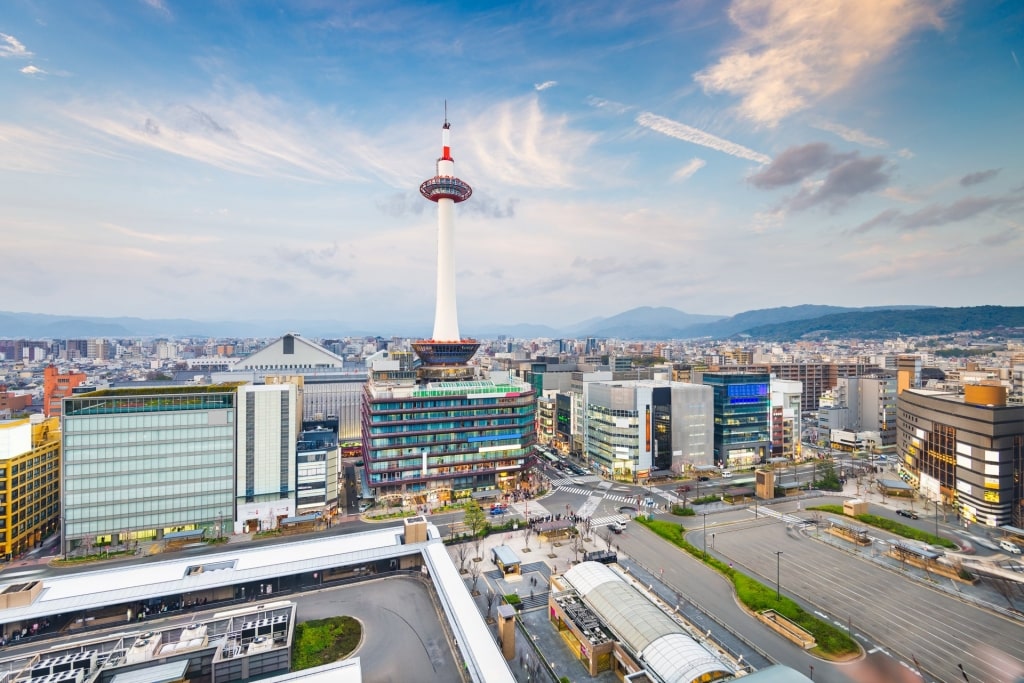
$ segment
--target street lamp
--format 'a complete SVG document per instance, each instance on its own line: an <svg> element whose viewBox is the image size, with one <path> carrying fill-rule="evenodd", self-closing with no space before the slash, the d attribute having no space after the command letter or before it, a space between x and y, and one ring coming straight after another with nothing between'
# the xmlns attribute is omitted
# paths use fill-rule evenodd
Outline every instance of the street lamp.
<svg viewBox="0 0 1024 683"><path fill-rule="evenodd" d="M781 556L783 553L783 551L776 551L777 559L777 582L776 580L777 588L777 601L781 600L780 591L780 578L781 560Z"/></svg>
<svg viewBox="0 0 1024 683"><path fill-rule="evenodd" d="M707 548L706 539L707 535L706 530L706 523L707 513L705 512L701 514L703 514L703 531L702 535L703 549L703 554L705 561L707 558Z"/></svg>
<svg viewBox="0 0 1024 683"><path fill-rule="evenodd" d="M939 534L938 519L938 508L939 504L938 500L934 500L933 503L935 507L935 534L937 538Z"/></svg>

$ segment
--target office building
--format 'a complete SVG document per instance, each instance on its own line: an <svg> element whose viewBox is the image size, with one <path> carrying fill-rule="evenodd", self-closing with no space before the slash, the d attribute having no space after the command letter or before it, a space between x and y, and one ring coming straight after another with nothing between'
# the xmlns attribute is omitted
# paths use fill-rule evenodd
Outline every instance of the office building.
<svg viewBox="0 0 1024 683"><path fill-rule="evenodd" d="M56 418L42 419L38 414L30 418L0 421L0 557L8 560L33 548L58 527L60 511L60 423Z"/></svg>
<svg viewBox="0 0 1024 683"><path fill-rule="evenodd" d="M300 432L296 453L297 476L296 515L302 516L319 511L328 517L338 506L338 475L339 455L337 438L333 430L321 428Z"/></svg>
<svg viewBox="0 0 1024 683"><path fill-rule="evenodd" d="M622 380L588 383L585 416L586 425L584 455L591 465L606 475L623 481L638 482L647 480L653 471L673 471L678 473L694 466L712 464L713 426L713 393L710 387L659 380Z"/></svg>
<svg viewBox="0 0 1024 683"><path fill-rule="evenodd" d="M235 500L235 454L238 384L100 390L63 399L63 442L61 508L64 519L63 552L68 553L102 544L124 544L131 540L162 539L167 532L211 529L232 516Z"/></svg>
<svg viewBox="0 0 1024 683"><path fill-rule="evenodd" d="M296 446L300 424L296 385L290 383L262 385L242 385L237 389L236 426L237 464L235 488L235 531L272 529L277 527L280 520L296 515Z"/></svg>
<svg viewBox="0 0 1024 683"><path fill-rule="evenodd" d="M764 462L771 450L770 421L770 377L768 373L756 373L702 372L699 381L712 387L714 395L714 462L721 467L749 466Z"/></svg>
<svg viewBox="0 0 1024 683"><path fill-rule="evenodd" d="M1006 388L998 386L967 385L963 394L917 389L906 389L899 394L897 402L897 446L900 474L928 500L954 506L963 519L991 526L1011 525L1024 528L1024 413L1024 406L1006 405Z"/></svg>

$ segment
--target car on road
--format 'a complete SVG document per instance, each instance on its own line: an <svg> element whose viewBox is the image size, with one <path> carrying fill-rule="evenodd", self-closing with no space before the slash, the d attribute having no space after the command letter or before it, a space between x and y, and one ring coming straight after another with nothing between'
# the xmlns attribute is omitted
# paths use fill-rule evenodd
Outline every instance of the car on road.
<svg viewBox="0 0 1024 683"><path fill-rule="evenodd" d="M368 510L372 507L372 503L368 502L362 502L364 503L360 503L358 508L360 513L366 512Z"/></svg>
<svg viewBox="0 0 1024 683"><path fill-rule="evenodd" d="M728 470L723 470L721 473L722 478L728 478L732 477L732 472Z"/></svg>
<svg viewBox="0 0 1024 683"><path fill-rule="evenodd" d="M1015 544L1009 541L1004 540L999 542L999 545L1001 549L1012 554L1018 555L1022 554L1021 548Z"/></svg>
<svg viewBox="0 0 1024 683"><path fill-rule="evenodd" d="M703 475L698 477L698 481L705 482L710 480L710 476L708 476Z"/></svg>
<svg viewBox="0 0 1024 683"><path fill-rule="evenodd" d="M618 521L607 524L607 528L615 534L621 534L626 528L626 523L622 521Z"/></svg>
<svg viewBox="0 0 1024 683"><path fill-rule="evenodd" d="M912 519L920 519L917 513L911 510L905 509L898 509L895 514Z"/></svg>

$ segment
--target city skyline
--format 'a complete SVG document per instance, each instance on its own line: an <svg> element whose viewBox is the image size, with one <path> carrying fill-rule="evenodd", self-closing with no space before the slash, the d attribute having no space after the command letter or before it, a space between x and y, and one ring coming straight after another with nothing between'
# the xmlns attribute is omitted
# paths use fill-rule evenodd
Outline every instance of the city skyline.
<svg viewBox="0 0 1024 683"><path fill-rule="evenodd" d="M163 0L96 2L13 2L0 17L0 85L9 96L0 119L0 226L11 248L0 279L9 295L7 309L68 315L207 319L342 318L363 329L414 320L429 331L437 240L434 215L417 191L437 155L437 128L446 99L459 175L474 187L474 199L459 210L455 256L462 327L531 322L556 326L647 305L713 315L792 305L1018 305L1024 175L1015 144L1024 94L1019 31L1024 11L1009 4L891 0L867 10L853 0L814 5L788 0L662 3L592 3L584 7L505 2L481 11L473 3L338 5L309 2L201 5Z"/></svg>

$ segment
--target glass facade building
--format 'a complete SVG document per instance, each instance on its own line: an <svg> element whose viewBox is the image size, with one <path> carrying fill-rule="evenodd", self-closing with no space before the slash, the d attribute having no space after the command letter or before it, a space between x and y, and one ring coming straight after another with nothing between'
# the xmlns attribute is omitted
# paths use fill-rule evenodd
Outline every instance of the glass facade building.
<svg viewBox="0 0 1024 683"><path fill-rule="evenodd" d="M712 387L714 394L714 459L716 464L722 467L745 466L762 463L771 451L770 412L770 373L744 373L704 372L701 377L701 382Z"/></svg>
<svg viewBox="0 0 1024 683"><path fill-rule="evenodd" d="M63 552L103 545L162 538L165 533L216 527L222 518L233 514L237 385L216 385L212 386L105 390L63 400L63 484L61 507L63 514Z"/></svg>

